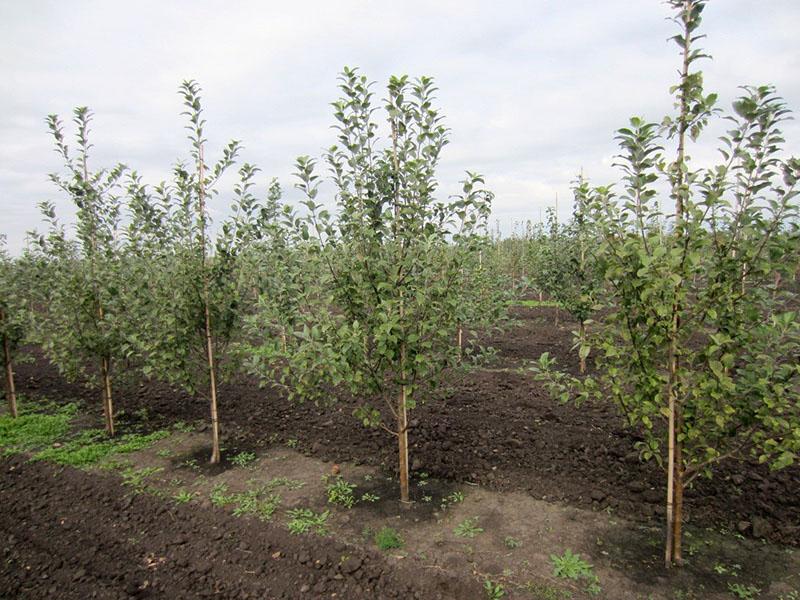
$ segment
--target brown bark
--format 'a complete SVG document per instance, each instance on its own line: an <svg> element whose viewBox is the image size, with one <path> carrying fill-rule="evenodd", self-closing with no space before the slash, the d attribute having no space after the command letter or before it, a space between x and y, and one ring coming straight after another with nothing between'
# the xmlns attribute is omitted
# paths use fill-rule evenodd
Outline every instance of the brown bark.
<svg viewBox="0 0 800 600"><path fill-rule="evenodd" d="M200 225L201 265L203 281L203 295L206 347L206 355L209 374L209 392L212 432L212 454L210 460L210 464L216 464L220 462L219 423L218 417L216 376L209 304L209 279L206 267L207 260L206 249L205 183L204 148L202 142L198 148L198 214Z"/></svg>
<svg viewBox="0 0 800 600"><path fill-rule="evenodd" d="M668 450L667 483L666 520L665 567L669 568L672 564L673 558L674 530L675 455L675 440L676 392L677 362L675 333L678 323L677 311L673 305L673 337L670 342L669 355L669 382L667 387L668 403Z"/></svg>
<svg viewBox="0 0 800 600"><path fill-rule="evenodd" d="M583 374L586 372L586 359L582 352L582 348L584 344L585 340L586 331L585 330L585 322L581 320L579 327L579 335L580 339L579 354L580 363L579 367L580 369L580 373Z"/></svg>
<svg viewBox="0 0 800 600"><path fill-rule="evenodd" d="M110 374L110 360L104 356L101 360L102 395L106 429L109 436L113 437L115 433L113 410L112 392Z"/></svg>
<svg viewBox="0 0 800 600"><path fill-rule="evenodd" d="M672 562L680 567L683 563L682 558L682 522L683 518L682 514L683 504L684 478L684 471L682 466L678 465L675 472L674 491L674 514L672 534Z"/></svg>
<svg viewBox="0 0 800 600"><path fill-rule="evenodd" d="M405 503L409 503L409 472L407 407L406 405L407 395L406 387L403 385L398 405L398 449L401 502Z"/></svg>
<svg viewBox="0 0 800 600"><path fill-rule="evenodd" d="M217 404L217 393L213 347L211 333L209 307L206 299L205 306L206 345L209 373L209 388L212 434L212 454L210 460L210 464L216 464L220 462L219 424Z"/></svg>
<svg viewBox="0 0 800 600"><path fill-rule="evenodd" d="M15 418L18 416L13 368L9 343L7 338L4 334L3 339L3 346L5 373L5 379L6 395L10 414Z"/></svg>

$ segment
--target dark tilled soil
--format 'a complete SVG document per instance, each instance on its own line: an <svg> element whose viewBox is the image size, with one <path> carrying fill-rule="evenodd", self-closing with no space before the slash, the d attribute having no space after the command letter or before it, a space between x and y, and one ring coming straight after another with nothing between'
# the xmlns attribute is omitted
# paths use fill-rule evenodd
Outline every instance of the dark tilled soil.
<svg viewBox="0 0 800 600"><path fill-rule="evenodd" d="M282 527L259 523L255 528L248 518L236 518L220 510L175 504L148 494L135 495L121 486L117 476L64 469L18 457L0 460L0 577L2 598L85 599L161 598L169 600L207 598L231 599L342 598L460 599L481 597L480 585L473 581L456 581L438 571L422 571L390 566L382 555L318 537L291 535Z"/></svg>
<svg viewBox="0 0 800 600"><path fill-rule="evenodd" d="M633 444L640 439L636 431L626 429L611 405L558 405L532 376L512 370L546 351L557 358L560 365L574 371L578 360L571 348L574 323L566 322L562 312L559 327L554 326L555 308L520 308L513 310L517 323L505 333L484 335L480 342L499 351L492 369L450 373L438 399L424 403L411 413L410 433L412 470L451 480L475 482L498 490L525 490L535 497L601 509L609 508L623 515L660 521L664 502L664 476L655 463L641 463ZM382 431L365 429L352 415L355 400L345 399L331 409L292 403L276 390L259 388L253 381L224 385L220 391L221 419L229 447L252 447L297 440L297 449L327 460L382 464L392 471L396 463L394 440ZM800 467L774 473L753 462L730 462L720 467L712 480L698 480L687 496L686 517L699 524L719 527L788 544L800 545ZM130 415L145 407L153 425L207 419L207 404L155 382L117 392L117 406ZM52 399L82 395L99 408L99 402L75 386L68 385L42 360L18 367L21 392L40 393Z"/></svg>

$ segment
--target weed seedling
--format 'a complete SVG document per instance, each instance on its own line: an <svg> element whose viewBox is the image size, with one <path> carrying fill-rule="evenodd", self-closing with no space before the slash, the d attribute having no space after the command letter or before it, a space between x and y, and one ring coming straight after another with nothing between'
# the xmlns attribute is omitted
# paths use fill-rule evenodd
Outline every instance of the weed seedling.
<svg viewBox="0 0 800 600"><path fill-rule="evenodd" d="M312 530L319 535L325 535L329 532L326 527L326 522L331 512L327 510L318 514L310 509L304 508L290 509L287 513L289 520L287 524L289 531L293 534L300 534L308 532Z"/></svg>
<svg viewBox="0 0 800 600"><path fill-rule="evenodd" d="M330 504L335 504L350 508L355 504L354 490L357 486L348 482L338 475L332 483L328 483L326 490L328 502Z"/></svg>
<svg viewBox="0 0 800 600"><path fill-rule="evenodd" d="M457 525L454 530L454 534L460 537L473 538L484 531L483 529L477 526L478 517L472 517L466 519Z"/></svg>
<svg viewBox="0 0 800 600"><path fill-rule="evenodd" d="M394 529L385 525L374 535L375 542L380 550L398 549L403 546L403 541L398 532Z"/></svg>
<svg viewBox="0 0 800 600"><path fill-rule="evenodd" d="M488 579L484 580L484 589L486 593L486 598L489 600L499 600L505 596L505 591L503 586L499 583L495 583Z"/></svg>
<svg viewBox="0 0 800 600"><path fill-rule="evenodd" d="M507 548L512 549L516 549L522 545L521 541L511 536L507 536L504 540L504 544Z"/></svg>
<svg viewBox="0 0 800 600"><path fill-rule="evenodd" d="M753 585L745 585L737 583L728 583L728 589L733 595L741 600L752 600L760 594L761 590Z"/></svg>
<svg viewBox="0 0 800 600"><path fill-rule="evenodd" d="M253 452L241 452L230 459L234 465L241 467L246 467L256 460L256 456Z"/></svg>
<svg viewBox="0 0 800 600"><path fill-rule="evenodd" d="M550 560L553 565L553 575L557 577L574 580L585 580L587 584L586 591L591 595L598 595L601 590L598 577L593 571L592 565L582 559L579 554L574 554L570 549L566 549L563 555L551 555Z"/></svg>
<svg viewBox="0 0 800 600"><path fill-rule="evenodd" d="M172 498L179 504L184 504L189 502L193 499L197 492L191 492L184 490L179 490Z"/></svg>

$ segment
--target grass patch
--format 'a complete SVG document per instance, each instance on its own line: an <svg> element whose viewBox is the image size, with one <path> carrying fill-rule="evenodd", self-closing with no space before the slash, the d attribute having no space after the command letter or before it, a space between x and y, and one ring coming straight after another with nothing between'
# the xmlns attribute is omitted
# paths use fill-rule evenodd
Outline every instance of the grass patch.
<svg viewBox="0 0 800 600"><path fill-rule="evenodd" d="M0 417L0 455L7 455L20 452L29 451L51 445L64 437L69 433L71 420L77 412L78 405L72 403L55 408L53 413L29 412L30 408L24 410L16 419L7 414ZM42 407L34 406L37 410Z"/></svg>
<svg viewBox="0 0 800 600"><path fill-rule="evenodd" d="M95 464L111 455L131 453L148 447L157 441L168 436L169 432L164 430L146 434L127 434L115 439L109 439L103 430L92 429L84 431L60 446L47 448L34 455L32 460L48 460L59 464L83 467Z"/></svg>

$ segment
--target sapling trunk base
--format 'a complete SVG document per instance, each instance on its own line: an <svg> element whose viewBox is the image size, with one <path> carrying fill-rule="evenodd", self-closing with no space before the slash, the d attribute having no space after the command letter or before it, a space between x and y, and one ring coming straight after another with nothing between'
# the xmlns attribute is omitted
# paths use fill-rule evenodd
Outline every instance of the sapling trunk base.
<svg viewBox="0 0 800 600"><path fill-rule="evenodd" d="M13 368L10 349L10 345L6 336L3 336L3 344L5 375L5 383L7 400L9 412L15 419L18 416Z"/></svg>
<svg viewBox="0 0 800 600"><path fill-rule="evenodd" d="M409 491L409 473L408 440L407 405L407 394L406 387L403 385L398 405L398 445L399 473L401 497L401 502L406 503L410 502Z"/></svg>

